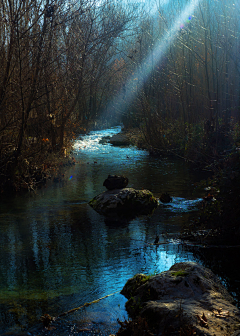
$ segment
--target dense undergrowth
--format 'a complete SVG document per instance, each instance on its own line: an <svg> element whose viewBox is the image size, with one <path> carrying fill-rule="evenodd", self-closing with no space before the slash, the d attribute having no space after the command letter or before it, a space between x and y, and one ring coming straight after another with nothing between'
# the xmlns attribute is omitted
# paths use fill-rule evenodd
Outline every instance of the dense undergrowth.
<svg viewBox="0 0 240 336"><path fill-rule="evenodd" d="M212 171L216 168L213 166L226 157L226 155L230 152L237 146L239 139L239 125L232 117L230 122L220 121L218 127L211 126L208 120L195 124L186 124L184 129L182 132L183 125L178 121L165 124L165 126L156 123L149 129L144 123L141 127L143 137L145 141L145 145L152 155L176 155L181 157L188 161L193 165L201 169L207 169Z"/></svg>
<svg viewBox="0 0 240 336"><path fill-rule="evenodd" d="M216 143L216 135L211 135L209 142L211 146L205 146L205 153L210 151L211 155L208 155L208 159L206 169L207 169L213 172L213 177L207 181L202 182L205 186L206 194L203 200L200 216L197 222L200 227L208 230L207 234L210 241L226 244L239 244L240 228L240 211L239 207L240 195L239 191L240 185L240 162L239 139L239 128L238 124L225 126L220 127L220 134L217 145L213 146L212 144Z"/></svg>
<svg viewBox="0 0 240 336"><path fill-rule="evenodd" d="M194 222L186 224L184 236L188 238L204 240L204 243L238 244L240 235L240 210L239 206L240 198L240 138L239 125L232 117L229 122L221 121L216 129L210 125L206 126L206 122L201 124L186 126L186 134L185 138L181 137L177 131L180 127L177 122L168 128L159 130L155 124L155 132L149 133L145 125L142 126L140 133L133 132L135 135L135 144L140 147L148 149L151 154L157 156L175 156L180 157L190 164L191 169L203 170L208 171L212 174L212 178L199 182L196 187L199 188L205 188L206 194L201 204L199 216ZM200 230L205 233L199 236L194 233Z"/></svg>
<svg viewBox="0 0 240 336"><path fill-rule="evenodd" d="M0 194L4 195L7 194L13 194L21 192L35 191L36 189L46 185L47 181L50 180L57 182L64 178L64 172L65 168L75 164L75 159L71 154L71 145L70 141L67 147L60 151L53 152L47 139L40 144L32 144L22 152L16 160L15 151L9 152L4 158L5 162L1 161L2 167L0 177Z"/></svg>
<svg viewBox="0 0 240 336"><path fill-rule="evenodd" d="M203 181L207 186L205 187L206 195L203 200L200 216L196 223L198 228L207 229L207 234L211 242L215 242L229 245L239 244L240 230L240 210L239 206L240 198L240 153L238 148L234 149L226 157L216 164L216 171L212 178L207 181Z"/></svg>

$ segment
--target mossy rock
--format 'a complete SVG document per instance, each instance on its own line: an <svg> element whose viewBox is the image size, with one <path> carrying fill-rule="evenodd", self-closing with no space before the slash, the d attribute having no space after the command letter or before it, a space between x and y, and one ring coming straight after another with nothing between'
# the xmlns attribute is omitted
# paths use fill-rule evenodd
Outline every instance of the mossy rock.
<svg viewBox="0 0 240 336"><path fill-rule="evenodd" d="M150 277L140 274L128 280L121 292L128 300L125 305L127 311L130 317L134 320L140 318L145 319L150 331L158 335L170 335L170 330L166 329L167 326L171 326L171 334L176 335L186 327L186 331L194 330L197 335L204 334L209 336L216 335L222 336L231 335L240 322L240 314L239 310L235 305L233 299L222 284L220 280L212 271L197 263L193 262L182 262L174 265L168 270ZM136 324L132 334L138 329ZM207 321L203 320L203 316L207 317ZM202 320L206 323L201 322Z"/></svg>
<svg viewBox="0 0 240 336"><path fill-rule="evenodd" d="M121 294L125 296L128 300L126 303L126 308L131 317L136 317L139 313L143 307L144 299L141 297L136 295L141 289L142 286L146 287L148 282L151 277L150 275L141 274L137 274L132 278L128 280L121 292ZM148 296L149 295L149 291L147 291Z"/></svg>
<svg viewBox="0 0 240 336"><path fill-rule="evenodd" d="M171 275L176 277L181 276L187 276L189 273L185 270L181 270L181 269L177 271L171 273Z"/></svg>
<svg viewBox="0 0 240 336"><path fill-rule="evenodd" d="M141 274L137 274L132 278L128 280L121 292L125 297L129 299L129 298L133 297L136 293L136 291L139 287L147 282L150 278L150 276L149 275Z"/></svg>
<svg viewBox="0 0 240 336"><path fill-rule="evenodd" d="M99 213L104 215L108 215L114 213L123 215L136 214L134 215L146 214L150 214L158 205L158 200L154 196L149 190L138 190L131 188L123 188L119 189L109 190L100 194L92 199L89 204L93 209Z"/></svg>

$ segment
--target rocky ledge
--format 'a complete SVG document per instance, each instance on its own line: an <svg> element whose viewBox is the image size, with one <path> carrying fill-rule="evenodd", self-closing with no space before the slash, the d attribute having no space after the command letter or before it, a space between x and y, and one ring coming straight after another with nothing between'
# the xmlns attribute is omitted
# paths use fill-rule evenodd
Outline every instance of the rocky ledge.
<svg viewBox="0 0 240 336"><path fill-rule="evenodd" d="M129 300L126 303L126 308L129 315L134 321L119 322L121 327L117 334L118 336L135 335L192 335L219 336L236 335L240 334L240 312L234 304L233 300L218 278L211 270L193 262L182 262L174 265L167 271L151 277L143 274L138 274L127 282L121 293Z"/></svg>
<svg viewBox="0 0 240 336"><path fill-rule="evenodd" d="M116 134L111 137L109 141L112 145L117 146L129 146L131 145L131 141L129 136L127 134L123 133L120 133Z"/></svg>
<svg viewBox="0 0 240 336"><path fill-rule="evenodd" d="M94 210L101 214L106 215L112 214L114 213L124 215L133 214L137 215L144 214L149 214L155 208L158 206L158 200L154 196L149 190L137 190L133 188L123 188L119 189L109 190L100 194L92 199L89 204Z"/></svg>
<svg viewBox="0 0 240 336"><path fill-rule="evenodd" d="M131 145L140 147L141 148L146 148L146 143L145 145L144 137L141 131L137 128L132 128L132 129L122 130L121 132L114 135L107 140L114 146L131 146Z"/></svg>

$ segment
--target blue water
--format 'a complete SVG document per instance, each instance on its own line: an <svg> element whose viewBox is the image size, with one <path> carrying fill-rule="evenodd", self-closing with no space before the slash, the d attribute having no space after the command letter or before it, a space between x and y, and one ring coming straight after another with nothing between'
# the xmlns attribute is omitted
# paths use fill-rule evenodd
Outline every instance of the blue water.
<svg viewBox="0 0 240 336"><path fill-rule="evenodd" d="M0 242L1 246L0 257L0 334L17 335L21 332L36 335L84 335L91 334L108 335L115 333L118 328L117 318L121 319L128 318L124 306L126 300L119 292L87 307L58 320L53 323L54 329L50 331L45 330L39 320L42 315L47 313L54 316L122 289L127 280L137 273L155 274L168 269L176 262L190 260L202 261L191 251L183 247L175 237L182 227L195 214L203 192L195 190L194 183L204 177L193 171L182 160L153 158L146 151L131 147L115 147L109 144L98 144L102 137L120 132L120 126L106 130L92 132L79 138L74 144L74 154L77 164L67 170L63 181L26 195L0 200ZM173 203L161 204L151 216L144 216L129 220L110 220L95 212L87 203L91 198L104 191L103 182L109 174L122 174L128 177L130 186L138 189L147 188L158 198L162 192L168 192L173 198ZM152 245L157 233L164 244L157 247Z"/></svg>

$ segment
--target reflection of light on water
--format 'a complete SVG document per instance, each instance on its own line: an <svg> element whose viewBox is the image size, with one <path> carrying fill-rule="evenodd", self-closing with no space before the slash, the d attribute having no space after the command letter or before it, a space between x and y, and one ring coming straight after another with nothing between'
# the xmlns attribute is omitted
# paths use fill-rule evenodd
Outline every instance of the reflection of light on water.
<svg viewBox="0 0 240 336"><path fill-rule="evenodd" d="M168 212L181 213L194 211L198 208L197 207L202 200L202 198L194 199L196 200L191 200L183 198L178 197L174 197L172 202L170 203L165 204L160 202L160 204L164 205L164 209L165 208L170 211Z"/></svg>
<svg viewBox="0 0 240 336"><path fill-rule="evenodd" d="M87 204L90 199L104 190L102 184L108 173L126 174L132 186L138 189L151 186L153 193L160 194L161 190L168 190L170 194L185 196L190 194L192 183L188 182L189 175L185 169L181 172L177 167L183 167L168 159L162 160L150 157L147 151L139 150L134 147L115 147L108 143L104 146L98 143L102 137L113 135L121 131L120 127L83 135L75 144L75 150L79 163L70 168L65 176L69 183L59 184L41 192L22 203L11 203L7 212L0 216L1 220L0 234L1 252L0 268L3 280L0 295L2 302L2 312L8 311L4 301L15 300L25 307L26 298L40 300L46 303L46 311L52 315L53 310L58 313L80 306L86 302L90 302L106 295L122 289L128 279L138 273L153 274L167 270L176 262L194 260L194 256L183 248L174 237L178 232L179 212L182 217L197 206L199 199L191 200L174 196L172 203L159 205L159 209L151 216L143 216L124 222L107 220L96 212ZM82 322L86 316L103 323L114 323L117 318L124 319L126 313L124 306L126 300L121 294L117 294L68 317L69 325ZM74 332L63 331L56 325L55 335L59 336L71 334ZM161 241L166 244L158 246L152 245L157 233ZM117 307L116 302L120 304L121 308ZM172 223L177 223L176 228Z"/></svg>

